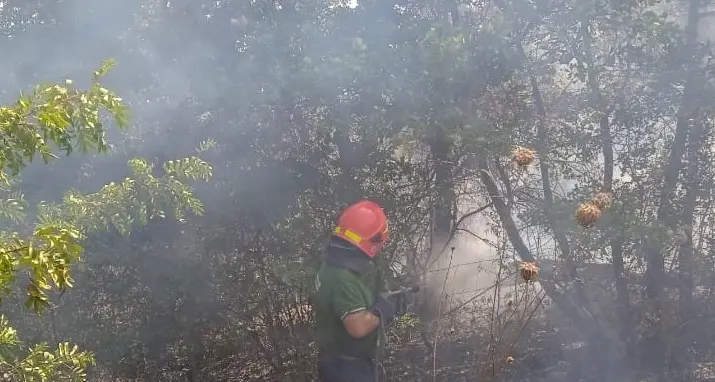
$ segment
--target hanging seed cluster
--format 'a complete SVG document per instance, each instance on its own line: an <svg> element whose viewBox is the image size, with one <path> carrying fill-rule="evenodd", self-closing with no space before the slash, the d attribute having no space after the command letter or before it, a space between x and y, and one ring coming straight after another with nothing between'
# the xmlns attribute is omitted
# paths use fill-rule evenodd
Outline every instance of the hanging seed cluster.
<svg viewBox="0 0 715 382"><path fill-rule="evenodd" d="M596 194L592 200L601 210L604 210L612 206L614 199L612 194L608 192L599 192L601 193Z"/></svg>
<svg viewBox="0 0 715 382"><path fill-rule="evenodd" d="M594 196L591 200L581 204L576 210L575 215L576 220L579 225L585 228L591 226L600 219L605 209L613 205L613 195L608 192L600 192Z"/></svg>
<svg viewBox="0 0 715 382"><path fill-rule="evenodd" d="M537 264L533 262L522 262L519 267L519 271L520 275L524 281L529 282L534 281L538 277L539 273L539 268Z"/></svg>
<svg viewBox="0 0 715 382"><path fill-rule="evenodd" d="M523 147L517 146L512 152L512 158L516 164L522 167L527 166L533 162L535 158L536 154L535 150L530 149Z"/></svg>

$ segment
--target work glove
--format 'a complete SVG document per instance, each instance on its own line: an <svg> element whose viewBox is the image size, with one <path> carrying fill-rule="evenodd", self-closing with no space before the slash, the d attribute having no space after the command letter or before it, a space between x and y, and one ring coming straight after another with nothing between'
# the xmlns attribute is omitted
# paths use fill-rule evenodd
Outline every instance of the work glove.
<svg viewBox="0 0 715 382"><path fill-rule="evenodd" d="M390 297L378 296L370 310L374 314L380 318L381 324L384 327L389 326L393 320L397 312L397 301L395 301L394 297Z"/></svg>

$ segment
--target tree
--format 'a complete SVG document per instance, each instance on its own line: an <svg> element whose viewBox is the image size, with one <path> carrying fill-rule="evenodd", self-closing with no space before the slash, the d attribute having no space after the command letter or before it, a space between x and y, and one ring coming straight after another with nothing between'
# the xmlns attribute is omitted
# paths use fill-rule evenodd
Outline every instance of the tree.
<svg viewBox="0 0 715 382"><path fill-rule="evenodd" d="M361 1L349 8L345 2L288 0L241 2L143 1L135 23L115 43L121 60L138 63L116 86L129 95L141 138L113 142L120 149L91 163L98 175L88 181L67 180L60 188L94 189L135 155L153 160L130 160L131 179L87 195L69 191L60 205L40 204L41 222L76 228L88 256L72 274L76 288L59 300L48 298L50 314L36 320L10 308L6 315L31 341L68 338L96 352L95 380L311 380L314 372L310 308L307 297L315 267L337 211L348 203L366 195L386 205L393 234L380 264L388 286L419 277L430 281L412 317L390 331L384 372L398 380L514 378L536 380L601 380L606 369L611 380L659 379L692 381L697 368L714 352L709 320L714 313L713 202L712 117L712 49L692 35L708 4L583 1ZM216 137L216 149L206 153L214 167L213 183L198 190L206 217L182 223L147 218L191 204L180 202L187 189L170 180L171 166L152 172L150 163L192 154L197 138ZM614 201L590 227L579 227L572 217L579 204L598 205L601 192L612 193ZM73 23L61 19L28 28L27 37L73 36ZM21 195L9 192L1 207L26 238ZM515 284L516 263L530 259L541 263L540 283ZM62 197L31 179L25 189L33 202ZM39 17L56 18L45 4L12 11L16 24L39 9ZM514 145L536 152L532 164L512 163ZM125 208L124 198L141 201L167 195L144 212L142 205ZM154 83L175 85L179 77L181 94L151 91ZM76 163L60 160L52 170L59 174ZM679 13L690 15L687 26L670 17ZM103 215L97 205L114 209L118 215ZM86 12L87 19L98 24L97 12ZM9 31L18 37L26 23ZM155 113L158 104L172 106ZM168 133L177 139L159 141Z"/></svg>
<svg viewBox="0 0 715 382"><path fill-rule="evenodd" d="M49 291L56 290L63 293L74 284L71 271L74 264L81 260L83 239L93 232L112 229L127 235L133 227L171 213L182 221L185 209L197 214L202 214L202 204L193 194L188 182L200 179L207 180L211 175L211 166L196 156L164 163L164 176L156 177L151 174L152 167L140 158L129 161L134 177L125 179L121 184L109 184L97 193L86 195L69 191L62 204L42 204L32 234L24 236L17 232L3 231L0 252L0 287L5 295L11 293L18 282L26 285L26 306L40 314L50 304ZM0 154L0 179L9 193L14 185L12 179L39 154L45 163L56 157L55 147L68 155L74 152L106 152L104 117L108 113L121 129L127 125L127 111L122 99L98 82L113 67L113 61L107 61L95 72L89 90L74 89L70 80L64 85L40 85L29 95L20 97L14 105L0 107L0 132L3 144ZM0 316L0 372L11 380L38 381L84 381L87 367L94 364L93 354L63 341L53 352L44 342L24 349L16 332L5 317ZM15 193L3 201L1 214L15 223L25 221L22 195Z"/></svg>

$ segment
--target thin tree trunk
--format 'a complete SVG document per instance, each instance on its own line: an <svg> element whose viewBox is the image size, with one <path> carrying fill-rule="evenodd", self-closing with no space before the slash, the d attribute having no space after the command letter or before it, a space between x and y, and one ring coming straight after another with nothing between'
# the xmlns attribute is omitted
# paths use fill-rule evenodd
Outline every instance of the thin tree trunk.
<svg viewBox="0 0 715 382"><path fill-rule="evenodd" d="M679 241L678 257L679 299L679 328L678 342L673 353L671 369L687 381L690 377L686 371L690 363L687 357L689 347L695 339L691 337L690 322L694 315L693 302L694 282L693 278L694 264L693 229L695 218L695 212L700 192L700 152L702 148L704 137L704 121L698 118L694 118L690 133L688 138L686 175L684 203L682 213L681 227L676 234Z"/></svg>
<svg viewBox="0 0 715 382"><path fill-rule="evenodd" d="M539 164L541 175L544 198L544 207L550 228L553 230L556 241L561 253L561 258L564 263L564 269L567 273L582 308L587 310L592 318L589 298L585 292L585 288L579 275L566 233L561 223L553 216L554 200L548 163L548 128L545 122L546 118L546 111L535 75L530 75L530 81L532 88L532 94L539 119L537 129L537 134L539 158ZM605 338L601 335L589 338L592 361L602 365L596 367L607 371L610 367L602 362L611 362L610 357L605 357L603 351L606 345ZM519 48L523 51L520 43Z"/></svg>
<svg viewBox="0 0 715 382"><path fill-rule="evenodd" d="M546 112L542 96L535 75L530 75L530 82L532 89L532 94L538 118L537 125L537 151L539 155L539 163L544 199L543 207L550 227L554 233L557 244L561 252L561 258L565 264L565 268L570 277L574 279L578 279L578 273L573 259L569 242L562 225L557 222L553 215L554 203L553 191L550 178L550 171L548 163L548 128L545 122L546 116ZM521 43L519 43L519 48L522 54L525 55Z"/></svg>
<svg viewBox="0 0 715 382"><path fill-rule="evenodd" d="M341 191L341 200L347 204L353 203L362 197L362 189L360 184L353 174L353 169L360 169L365 165L366 157L365 153L362 153L355 149L354 144L350 141L349 136L350 122L349 115L345 115L335 121L336 128L333 134L333 141L336 145L338 149L338 163L340 170L339 174Z"/></svg>
<svg viewBox="0 0 715 382"><path fill-rule="evenodd" d="M694 253L693 242L693 228L695 211L700 190L699 185L699 175L700 171L699 166L700 158L699 153L702 147L703 133L703 121L695 121L690 135L688 151L687 179L683 210L683 218L682 223L683 235L679 251L679 306L681 316L681 320L687 321L690 317L692 313L693 289L693 257Z"/></svg>
<svg viewBox="0 0 715 382"><path fill-rule="evenodd" d="M686 80L682 102L678 111L674 139L664 171L657 214L657 222L662 226L672 231L677 225L679 218L673 207L672 198L678 182L679 174L683 167L682 160L685 149L690 126L690 120L696 111L696 90L698 77L696 68L697 64L693 58L697 41L699 17L700 0L690 0L686 30L686 45L680 57L685 57L685 72ZM665 328L663 324L663 306L664 293L662 281L665 275L664 259L659 238L653 235L645 240L646 277L646 294L652 307L651 312L656 320L656 329L652 339L645 344L648 355L646 362L654 367L657 374L661 378L665 378L666 353Z"/></svg>
<svg viewBox="0 0 715 382"><path fill-rule="evenodd" d="M587 65L587 75L589 90L589 102L591 107L599 113L599 125L604 163L603 191L613 193L614 159L613 140L609 118L604 104L600 86L600 74L595 66L593 57L591 32L589 28L590 21L586 18L581 24L580 31L584 49L583 58ZM617 215L609 233L611 238L610 245L618 305L619 318L621 322L621 334L625 344L627 357L634 356L635 326L633 320L627 282L625 278L625 269L623 257L623 248L626 239L619 228L620 222Z"/></svg>
<svg viewBox="0 0 715 382"><path fill-rule="evenodd" d="M454 184L452 164L449 159L450 144L442 131L436 131L429 143L434 162L435 180L434 179L436 199L434 214L434 236L437 241L449 239L450 232L452 231L452 223L454 219L453 207L454 203Z"/></svg>
<svg viewBox="0 0 715 382"><path fill-rule="evenodd" d="M550 170L548 164L548 134L547 126L545 122L546 116L546 112L541 93L535 76L531 75L530 80L532 88L532 94L539 119L537 130L537 135L539 159L539 163L544 197L544 210L548 219L548 223L554 234L558 246L561 253L561 258L564 263L564 268L569 279L576 291L582 305L586 307L589 299L585 293L577 268L566 233L561 225L553 215L554 203L553 191L550 179ZM522 44L518 44L522 54L524 54Z"/></svg>
<svg viewBox="0 0 715 382"><path fill-rule="evenodd" d="M433 135L429 142L429 146L434 160L435 182L436 200L434 214L433 245L444 246L445 242L450 240L453 229L453 224L456 219L456 213L455 209L456 201L454 187L454 169L449 157L451 147L451 143L444 130L440 127L435 126ZM459 17L458 4L456 0L451 0L446 4L449 17L453 26L457 26L460 20ZM459 95L455 93L454 101L458 104Z"/></svg>

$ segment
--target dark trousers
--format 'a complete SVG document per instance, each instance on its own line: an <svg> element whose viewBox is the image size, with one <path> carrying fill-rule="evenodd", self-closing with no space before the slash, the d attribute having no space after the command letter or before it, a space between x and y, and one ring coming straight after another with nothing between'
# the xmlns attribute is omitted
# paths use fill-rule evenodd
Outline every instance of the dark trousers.
<svg viewBox="0 0 715 382"><path fill-rule="evenodd" d="M322 382L377 382L376 377L376 371L375 366L372 360L342 356L323 355L319 357L318 365L319 379Z"/></svg>

